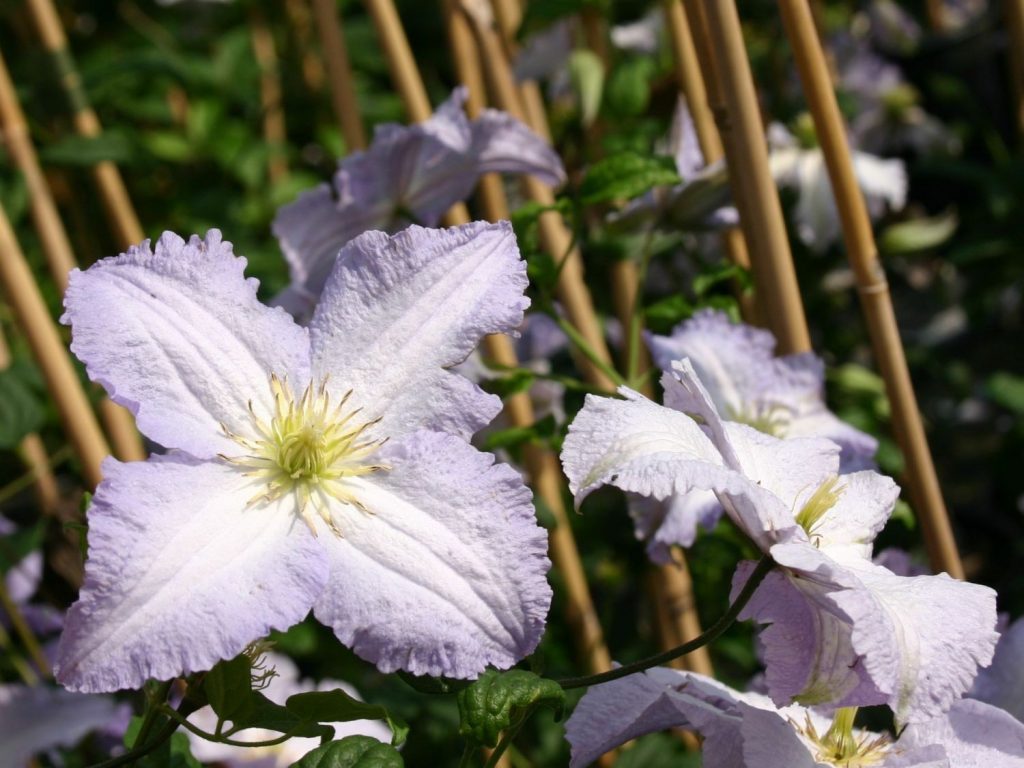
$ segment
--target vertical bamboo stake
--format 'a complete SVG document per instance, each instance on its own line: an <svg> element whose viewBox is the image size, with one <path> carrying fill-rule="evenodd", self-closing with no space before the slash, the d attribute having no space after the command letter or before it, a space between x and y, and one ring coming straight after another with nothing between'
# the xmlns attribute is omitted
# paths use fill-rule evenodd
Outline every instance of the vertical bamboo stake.
<svg viewBox="0 0 1024 768"><path fill-rule="evenodd" d="M35 433L30 433L23 438L18 447L18 453L32 477L38 501L42 510L46 514L54 513L60 500L59 487L53 473L45 446L40 436ZM9 347L0 331L0 371L6 370L11 364L11 356Z"/></svg>
<svg viewBox="0 0 1024 768"><path fill-rule="evenodd" d="M717 115L729 167L736 170L733 176L735 197L753 269L758 301L783 354L809 351L811 345L778 193L769 168L765 134L749 62L746 52L735 0L688 0L688 8L698 15L700 26L692 25L707 35L705 53L711 72L705 72L705 84L715 79L714 89L721 97L725 111Z"/></svg>
<svg viewBox="0 0 1024 768"><path fill-rule="evenodd" d="M701 70L691 30L680 0L665 0L664 5L666 22L669 32L677 79L687 103L694 125L700 147L706 164L711 164L723 159L724 151L709 101L707 87L701 74ZM742 230L738 228L730 228L722 233L722 243L730 261L745 270L750 270L750 259ZM758 316L755 298L750 292L740 292L738 299L742 316L747 322L764 325L764 320Z"/></svg>
<svg viewBox="0 0 1024 768"><path fill-rule="evenodd" d="M906 474L915 508L920 519L931 563L935 570L944 570L956 578L963 578L963 571L922 423L901 342L888 285L880 263L869 216L854 171L841 115L832 89L824 56L805 0L779 0L779 4L821 145L840 217L847 254L855 275L876 359L886 384L895 434L906 460Z"/></svg>
<svg viewBox="0 0 1024 768"><path fill-rule="evenodd" d="M925 0L927 14L931 27L938 32L943 32L946 28L946 20L947 22L946 10L944 6L944 0Z"/></svg>
<svg viewBox="0 0 1024 768"><path fill-rule="evenodd" d="M0 285L6 294L19 325L30 345L82 465L83 474L90 488L96 486L102 478L101 462L110 452L56 328L52 320L7 218L0 207Z"/></svg>
<svg viewBox="0 0 1024 768"><path fill-rule="evenodd" d="M285 0L285 11L294 33L295 40L298 45L303 78L308 89L314 93L319 93L326 77L323 63L317 55L311 44L311 11L304 0Z"/></svg>
<svg viewBox="0 0 1024 768"><path fill-rule="evenodd" d="M3 58L0 56L0 127L5 145L18 168L24 176L29 193L32 218L43 248L51 274L62 297L67 289L68 274L77 264L65 229L34 149L27 124ZM118 458L127 461L146 459L146 453L129 412L104 397L100 402L100 413Z"/></svg>
<svg viewBox="0 0 1024 768"><path fill-rule="evenodd" d="M555 517L556 525L549 535L552 559L565 581L570 621L577 643L591 671L610 669L610 658L605 645L563 501L560 470L556 457L548 451L532 446L525 451L526 465L536 492ZM391 0L366 0L383 46L387 53L396 85L410 118L416 123L430 118L431 110L426 92L413 58L399 18ZM521 393L506 400L505 409L510 421L517 426L530 426L535 421L528 395ZM510 340L503 336L489 336L485 341L487 352L499 364L516 366L518 362ZM453 206L449 217L452 223L464 223L470 219L464 204Z"/></svg>
<svg viewBox="0 0 1024 768"><path fill-rule="evenodd" d="M272 33L263 14L257 6L253 5L250 11L250 37L253 53L260 71L260 98L264 139L269 149L268 168L268 179L273 184L277 184L285 180L288 174L287 158L285 154L287 138L283 107L278 58Z"/></svg>
<svg viewBox="0 0 1024 768"><path fill-rule="evenodd" d="M681 551L677 551L678 558L677 565L659 570L656 577L664 594L670 605L669 613L681 642L694 638L701 633L700 624L693 599L692 588L685 558ZM496 36L480 21L469 15L473 22L474 32L481 41L481 49L485 54L484 63L497 89L503 89L504 97L499 96L499 102L503 109L515 104L514 94L515 90L506 52L496 41ZM628 329L638 282L635 266L630 262L632 273L620 271L617 276L621 282L616 291L624 326ZM684 663L693 670L704 674L713 675L709 652L705 647L688 656ZM535 132L545 136L548 128L542 106L534 121L527 122ZM503 30L503 34L510 40L515 30ZM646 394L652 394L648 384ZM578 279L582 282L582 274Z"/></svg>
<svg viewBox="0 0 1024 768"><path fill-rule="evenodd" d="M1024 0L1004 0L1009 39L1008 52L1010 71L1010 77L1013 90L1015 113L1015 125L1022 139L1024 136Z"/></svg>
<svg viewBox="0 0 1024 768"><path fill-rule="evenodd" d="M323 54L326 62L333 108L345 141L347 152L364 149L367 143L354 86L351 67L341 21L334 0L312 0L314 14Z"/></svg>
<svg viewBox="0 0 1024 768"><path fill-rule="evenodd" d="M72 111L76 130L81 136L96 137L101 133L101 124L89 104L68 46L65 34L52 0L27 0L28 10L46 49L49 53L60 76L60 81ZM138 243L144 239L143 231L131 202L119 171L113 162L104 161L92 166L92 172L95 182L99 188L108 217L121 247L127 247Z"/></svg>
<svg viewBox="0 0 1024 768"><path fill-rule="evenodd" d="M541 238L546 249L556 261L562 264L557 287L558 298L572 324L606 365L611 366L611 359L589 291L584 281L582 257L573 242L573 237L557 211L550 211L540 215L539 224ZM496 106L529 125L537 134L544 135L544 126L536 126L528 122L509 64L498 36L487 23L463 5L463 11L470 21ZM529 198L545 206L554 205L554 195L549 187L534 177L525 176L523 182ZM580 365L585 377L592 383L604 389L614 389L614 383L599 367L588 360L581 360Z"/></svg>

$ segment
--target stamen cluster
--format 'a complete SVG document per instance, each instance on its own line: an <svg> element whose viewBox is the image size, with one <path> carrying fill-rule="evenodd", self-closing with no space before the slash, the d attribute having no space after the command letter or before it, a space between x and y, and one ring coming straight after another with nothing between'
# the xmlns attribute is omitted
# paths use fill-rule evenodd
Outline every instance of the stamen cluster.
<svg viewBox="0 0 1024 768"><path fill-rule="evenodd" d="M364 512L368 511L346 484L347 480L389 468L382 464L368 463L368 458L386 442L387 438L364 439L364 434L381 420L356 421L360 408L345 411L352 394L350 389L332 409L326 378L317 386L310 380L301 397L297 398L287 380L271 374L270 385L274 403L274 411L269 423L258 416L251 400L248 407L255 433L254 437L239 436L221 424L225 434L248 451L246 455L236 457L220 456L226 461L249 470L245 475L265 481L265 487L247 502L249 506L278 500L288 494L295 493L299 514L316 536L317 531L309 509L313 509L336 535L342 534L330 511L330 498L354 506Z"/></svg>

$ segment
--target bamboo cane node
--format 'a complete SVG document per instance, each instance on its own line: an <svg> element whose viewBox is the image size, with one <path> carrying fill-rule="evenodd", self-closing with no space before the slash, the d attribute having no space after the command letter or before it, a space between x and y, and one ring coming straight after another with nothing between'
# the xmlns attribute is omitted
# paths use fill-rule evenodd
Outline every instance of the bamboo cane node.
<svg viewBox="0 0 1024 768"><path fill-rule="evenodd" d="M884 295L889 293L889 286L886 279L883 277L868 284L858 285L857 288L859 293L864 296L875 296Z"/></svg>

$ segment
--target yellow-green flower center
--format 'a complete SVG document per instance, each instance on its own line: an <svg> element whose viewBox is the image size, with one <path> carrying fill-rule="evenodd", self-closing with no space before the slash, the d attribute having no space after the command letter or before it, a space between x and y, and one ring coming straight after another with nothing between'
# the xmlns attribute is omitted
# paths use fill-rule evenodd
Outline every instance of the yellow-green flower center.
<svg viewBox="0 0 1024 768"><path fill-rule="evenodd" d="M821 484L804 504L796 516L796 521L806 532L810 536L814 535L816 527L825 514L836 504L844 491L846 487L839 485L839 478L834 476Z"/></svg>
<svg viewBox="0 0 1024 768"><path fill-rule="evenodd" d="M784 437L789 423L789 411L785 407L776 405L763 405L742 409L738 409L731 406L726 407L726 416L729 421L745 424L765 434L780 438Z"/></svg>
<svg viewBox="0 0 1024 768"><path fill-rule="evenodd" d="M831 725L824 734L819 735L808 715L803 726L797 725L798 729L811 744L814 751L814 760L842 768L865 768L881 764L891 745L891 738L885 734L880 735L867 732L854 733L854 722L857 711L856 706L838 709Z"/></svg>
<svg viewBox="0 0 1024 768"><path fill-rule="evenodd" d="M249 501L249 505L277 500L288 494L295 494L299 514L316 535L316 529L310 511L311 506L335 533L341 534L329 508L333 499L367 512L345 481L389 467L368 461L370 457L387 439L378 437L368 438L365 433L380 420L361 421L357 419L361 409L346 409L351 393L350 389L333 408L325 379L317 387L311 381L298 399L286 380L272 374L269 381L275 407L269 422L259 417L250 400L249 411L253 428L251 437L237 435L221 424L225 434L247 450L248 454L237 457L220 456L226 461L247 469L247 475L265 482L265 487Z"/></svg>

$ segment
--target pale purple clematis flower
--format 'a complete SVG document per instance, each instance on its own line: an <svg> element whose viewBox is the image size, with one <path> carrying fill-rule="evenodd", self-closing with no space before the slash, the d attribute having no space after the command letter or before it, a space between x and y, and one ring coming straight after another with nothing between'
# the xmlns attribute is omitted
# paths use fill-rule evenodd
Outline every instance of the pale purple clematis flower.
<svg viewBox="0 0 1024 768"><path fill-rule="evenodd" d="M771 625L762 632L768 688L775 702L847 706L889 704L902 724L938 716L969 687L978 667L988 664L996 644L994 591L942 576L899 577L870 561L873 540L889 518L899 490L891 480L870 470L839 475L839 446L820 438L775 439L744 424L723 421L689 361L677 361L663 379L667 407L661 406L626 388L619 389L623 400L590 396L569 429L561 459L578 505L594 489L607 484L659 500L694 491L714 491L731 520L781 567L769 573L739 617ZM744 562L736 573L734 592L745 582L754 564Z"/></svg>
<svg viewBox="0 0 1024 768"><path fill-rule="evenodd" d="M332 181L302 193L295 202L280 208L272 225L291 271L291 286L279 302L295 315L308 310L319 295L342 245L368 230L397 231L412 223L434 227L452 205L468 197L480 176L491 171L534 175L553 187L565 182L565 171L558 156L542 138L504 112L487 109L472 123L462 110L468 91L458 87L427 121L409 126L390 124L378 126L369 150L353 153L341 161Z"/></svg>
<svg viewBox="0 0 1024 768"><path fill-rule="evenodd" d="M854 727L854 710L839 710L832 719L798 704L779 709L767 697L754 693L742 693L704 675L662 668L657 668L589 689L566 724L566 737L572 746L572 768L587 766L607 751L646 734L677 727L693 730L702 736L702 764L708 768L954 768L1021 768L1024 764L1024 726L996 708L971 700L958 700L947 713L904 729L898 738Z"/></svg>
<svg viewBox="0 0 1024 768"><path fill-rule="evenodd" d="M838 213L821 147L801 148L793 136L782 125L775 123L769 128L770 162L772 175L779 186L794 189L798 195L794 214L797 232L801 240L813 251L822 252L840 239L841 229ZM903 208L906 201L908 182L904 163L899 160L887 160L854 149L852 156L854 171L872 219L880 218L887 208L896 211Z"/></svg>
<svg viewBox="0 0 1024 768"><path fill-rule="evenodd" d="M489 665L506 668L533 650L541 634L551 594L547 581L546 534L535 522L530 493L515 471L471 447L467 438L500 411L500 400L446 369L464 359L484 334L511 331L522 321L527 280L510 225L474 223L444 231L411 227L396 236L369 232L344 247L307 329L281 309L265 307L256 298L257 282L242 275L246 264L216 230L187 242L167 232L151 252L148 242L71 275L64 320L73 327L72 349L115 401L131 409L142 433L172 452L127 465L108 458L88 516L90 549L81 596L69 612L55 673L64 686L85 692L137 688L148 678L167 679L232 658L254 640L301 621L310 610L358 654L384 670L472 678Z"/></svg>
<svg viewBox="0 0 1024 768"><path fill-rule="evenodd" d="M664 12L660 6L655 6L648 11L640 18L633 22L612 26L609 33L612 44L620 50L638 54L653 55L658 52L665 30Z"/></svg>
<svg viewBox="0 0 1024 768"><path fill-rule="evenodd" d="M969 694L972 697L1003 709L1024 723L1024 619L1019 619L1002 633L991 665L980 671Z"/></svg>
<svg viewBox="0 0 1024 768"><path fill-rule="evenodd" d="M825 437L840 445L840 469L843 473L872 468L878 441L843 422L824 406L824 368L821 359L811 353L774 357L775 340L771 332L731 321L725 312L704 309L674 328L669 336L647 334L647 342L656 366L670 372L673 361L688 357L716 407L728 420L745 423L763 432L782 438L803 437ZM634 497L629 507L640 538L648 542L648 554L657 562L668 562L672 545L691 546L696 538L698 526L711 529L720 517L723 509L712 491L697 491L660 500Z"/></svg>
<svg viewBox="0 0 1024 768"><path fill-rule="evenodd" d="M118 715L118 705L111 697L77 694L60 689L38 686L34 687L0 683L0 764L8 768L26 768L34 755L61 747L72 747L90 732L108 725Z"/></svg>
<svg viewBox="0 0 1024 768"><path fill-rule="evenodd" d="M684 99L679 98L669 135L663 149L674 158L677 172L683 181L675 186L655 188L632 201L625 208L610 215L608 221L622 227L634 227L641 223L663 219L675 228L687 230L728 228L738 225L737 209L728 204L729 193L724 162L719 161L709 165L705 162L691 114Z"/></svg>
<svg viewBox="0 0 1024 768"><path fill-rule="evenodd" d="M873 467L878 440L846 424L827 408L824 399L824 363L813 352L774 357L776 341L771 332L743 323L733 323L726 312L705 309L676 326L668 336L647 334L647 343L656 365L664 371L671 370L673 361L688 358L719 412L729 421L741 422L778 437L826 437L840 446L840 471L844 473Z"/></svg>
<svg viewBox="0 0 1024 768"><path fill-rule="evenodd" d="M274 746L244 747L208 741L188 731L192 755L204 763L214 763L231 768L286 768L297 762L307 753L320 745L319 738L292 738ZM354 698L359 698L355 690L345 683L329 680L318 682L301 679L298 668L288 657L275 653L267 653L261 660L261 666L267 673L274 672L260 692L275 704L284 705L290 696L313 691L327 691L340 689ZM381 721L356 720L347 722L326 723L334 729L334 741L353 735L366 735L388 744L391 737L390 729ZM215 732L218 717L208 705L192 714L188 719L192 724L209 734ZM236 741L256 742L273 740L281 736L279 732L255 728L241 731L231 737Z"/></svg>

